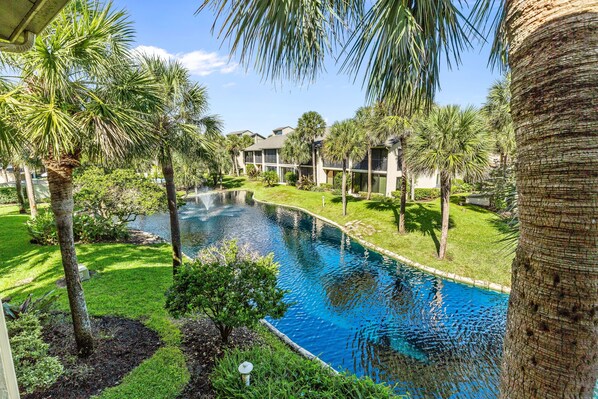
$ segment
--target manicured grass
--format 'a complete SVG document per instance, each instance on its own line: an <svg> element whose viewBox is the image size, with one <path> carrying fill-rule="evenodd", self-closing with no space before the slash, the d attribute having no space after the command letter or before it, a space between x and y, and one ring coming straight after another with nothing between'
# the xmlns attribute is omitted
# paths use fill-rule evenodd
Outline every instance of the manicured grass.
<svg viewBox="0 0 598 399"><path fill-rule="evenodd" d="M358 398L385 399L389 398L408 399L410 395L395 395L391 387L381 384L377 384L368 378L358 378L349 374L334 375L330 371L325 369L317 362L298 356L279 340L266 332L265 328L259 327L259 331L265 343L246 349L235 349L228 352L225 356L216 366L211 377L214 387L218 393L218 399L246 398L251 399L276 398L310 398L317 399ZM239 378L238 365L245 361L249 361L255 366L251 375L252 384L246 388Z"/></svg>
<svg viewBox="0 0 598 399"><path fill-rule="evenodd" d="M77 245L79 261L98 273L92 279L83 283L89 310L92 315L115 315L139 320L159 333L165 345L126 377L119 386L105 391L99 398L145 399L150 398L175 398L190 378L185 363L184 356L179 347L180 331L173 323L164 308L164 293L172 281L171 253L168 245L140 246L120 244ZM54 288L62 293L57 305L64 311L69 311L65 289L57 289L55 281L63 277L59 248L55 246L43 247L30 244L25 225L28 216L16 214L16 207L0 207L0 287L1 297L12 296L22 299L28 294L40 295Z"/></svg>
<svg viewBox="0 0 598 399"><path fill-rule="evenodd" d="M254 198L280 204L298 206L343 225L348 222L358 220L366 226L371 226L377 231L370 235L367 228L362 228L362 236L365 240L399 254L409 259L437 269L480 280L484 280L510 286L510 273L513 254L501 241L505 236L505 225L497 215L483 208L471 205L459 205L460 200L459 196L452 196L450 210L450 225L448 241L447 256L445 260L439 260L436 255L440 237L440 201L408 203L406 210L406 227L409 234L399 235L397 229L399 206L398 202L385 199L361 200L350 197L347 216L342 216L340 197L328 192L314 192L302 191L290 186L265 187L261 182L246 181L242 178L228 178L224 186L233 189L243 188L254 192ZM326 205L322 208L322 196Z"/></svg>

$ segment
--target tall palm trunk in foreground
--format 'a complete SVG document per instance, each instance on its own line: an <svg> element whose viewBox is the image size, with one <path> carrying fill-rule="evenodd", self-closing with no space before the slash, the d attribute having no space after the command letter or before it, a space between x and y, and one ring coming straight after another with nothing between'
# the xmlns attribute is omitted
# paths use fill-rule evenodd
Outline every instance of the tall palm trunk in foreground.
<svg viewBox="0 0 598 399"><path fill-rule="evenodd" d="M440 173L441 185L441 236L438 254L439 259L444 259L446 252L448 238L449 222L450 218L449 211L450 202L451 180L450 176L447 172L443 171Z"/></svg>
<svg viewBox="0 0 598 399"><path fill-rule="evenodd" d="M173 254L173 274L176 274L182 262L182 249L180 231L178 212L176 189L174 181L174 173L172 161L172 156L169 149L162 149L161 160L162 171L165 180L167 195L171 233L171 239Z"/></svg>
<svg viewBox="0 0 598 399"><path fill-rule="evenodd" d="M26 213L25 203L24 200L22 188L21 171L20 165L16 162L13 166L13 170L15 181L15 185L17 198L17 202L19 207L19 213L23 214Z"/></svg>
<svg viewBox="0 0 598 399"><path fill-rule="evenodd" d="M598 4L594 1L507 1L507 23L510 46L509 58L512 74L512 109L518 153L516 164L519 208L520 236L512 271L512 289L509 302L501 382L501 397L506 399L541 398L592 398L598 372L598 98Z"/></svg>
<svg viewBox="0 0 598 399"><path fill-rule="evenodd" d="M27 164L24 164L24 169L26 184L26 188L28 199L31 217L34 218L37 216L38 212L37 208L34 188L30 170Z"/></svg>
<svg viewBox="0 0 598 399"><path fill-rule="evenodd" d="M371 145L368 145L367 151L368 163L368 173L367 177L368 181L367 183L368 187L367 192L367 200L371 200L372 184L372 149Z"/></svg>
<svg viewBox="0 0 598 399"><path fill-rule="evenodd" d="M78 262L75 250L73 231L73 211L74 207L73 192L73 180L72 175L74 166L67 161L59 161L45 160L45 165L48 170L48 183L51 196L51 207L55 217L68 296L77 346L80 355L86 356L92 353L94 345L92 331L78 269Z"/></svg>

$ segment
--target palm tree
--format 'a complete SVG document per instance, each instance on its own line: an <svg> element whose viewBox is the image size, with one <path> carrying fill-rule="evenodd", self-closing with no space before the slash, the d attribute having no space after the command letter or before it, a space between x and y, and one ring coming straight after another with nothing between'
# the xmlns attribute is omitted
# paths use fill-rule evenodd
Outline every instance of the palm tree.
<svg viewBox="0 0 598 399"><path fill-rule="evenodd" d="M421 119L418 124L414 135L410 138L406 154L407 161L413 173L432 174L437 171L440 175L441 197L441 211L442 223L440 245L438 251L438 258L444 259L446 252L449 224L450 195L452 179L460 175L475 179L483 176L489 164L489 140L485 128L484 122L479 112L471 106L463 110L456 106L447 106L433 109L427 117Z"/></svg>
<svg viewBox="0 0 598 399"><path fill-rule="evenodd" d="M15 185L17 198L17 202L19 209L20 214L26 214L25 200L24 202L22 183L22 173L20 163L21 162L13 158L13 163L12 161L13 168L13 172L15 180Z"/></svg>
<svg viewBox="0 0 598 399"><path fill-rule="evenodd" d="M482 110L487 119L494 138L496 150L500 157L500 167L505 171L510 159L515 151L515 135L511 113L510 104L511 100L510 85L510 74L507 74L505 78L494 83L489 90L486 102L483 107Z"/></svg>
<svg viewBox="0 0 598 399"><path fill-rule="evenodd" d="M304 112L298 120L296 131L302 139L311 144L312 153L311 157L312 161L313 181L317 185L316 149L315 142L316 138L321 137L324 135L326 128L326 123L321 115L314 111Z"/></svg>
<svg viewBox="0 0 598 399"><path fill-rule="evenodd" d="M326 137L324 145L324 157L333 162L342 162L342 184L341 188L342 194L343 217L347 215L347 200L346 196L347 190L347 169L350 161L362 159L365 154L364 140L364 136L362 131L354 120L346 120L334 123L331 128L330 134Z"/></svg>
<svg viewBox="0 0 598 399"><path fill-rule="evenodd" d="M247 135L227 135L226 138L226 146L229 153L231 157L233 171L238 177L240 172L239 171L238 158L242 151L253 143L253 141L251 137Z"/></svg>
<svg viewBox="0 0 598 399"><path fill-rule="evenodd" d="M288 135L281 150L281 156L284 162L289 162L293 164L298 172L298 178L301 179L301 169L300 165L304 164L312 158L312 146L310 146L309 142L303 139L299 133L296 131Z"/></svg>
<svg viewBox="0 0 598 399"><path fill-rule="evenodd" d="M380 129L385 130L388 136L394 136L399 137L401 149L401 155L400 159L401 165L401 194L400 203L399 222L398 229L400 234L405 234L405 222L407 187L407 162L406 157L408 138L411 133L411 119L403 116L393 115L386 115L380 123ZM412 178L412 180L412 190L414 183Z"/></svg>
<svg viewBox="0 0 598 399"><path fill-rule="evenodd" d="M173 255L173 273L176 273L182 262L182 251L179 220L178 215L178 204L174 179L173 151L184 157L204 157L212 151L207 135L219 134L221 129L221 123L218 117L211 115L206 115L208 108L207 88L191 81L188 70L178 61L168 61L155 57L144 56L141 60L143 70L150 74L155 83L159 86L162 106L160 111L152 113L149 117L153 132L160 137L160 142L155 148L165 181L167 193Z"/></svg>
<svg viewBox="0 0 598 399"><path fill-rule="evenodd" d="M367 199L371 200L372 182L372 148L381 145L389 138L388 130L381 128L384 112L382 104L379 103L375 105L366 107L361 107L356 111L355 118L357 124L363 131L367 149L368 167Z"/></svg>
<svg viewBox="0 0 598 399"><path fill-rule="evenodd" d="M21 71L22 90L14 97L17 104L12 109L17 113L19 124L29 144L47 168L52 210L55 216L69 302L77 346L80 355L85 356L93 352L93 337L86 304L78 270L78 264L73 235L73 170L79 166L81 158L102 161L124 158L131 146L140 146L153 140L153 136L136 102L123 102L116 96L117 88L126 87L126 92L135 93L157 103L157 97L151 93L150 81L137 74L129 73L128 52L132 37L132 28L125 11L113 11L111 3L102 4L89 1L73 1L36 40L32 51L11 58L8 65Z"/></svg>

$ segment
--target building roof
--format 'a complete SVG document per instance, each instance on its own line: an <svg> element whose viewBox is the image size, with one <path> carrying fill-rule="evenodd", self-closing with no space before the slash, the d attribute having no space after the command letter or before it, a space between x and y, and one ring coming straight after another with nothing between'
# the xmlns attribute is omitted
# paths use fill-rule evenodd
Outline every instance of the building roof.
<svg viewBox="0 0 598 399"><path fill-rule="evenodd" d="M238 131L234 131L227 134L228 135L235 135L240 136L245 135L249 135L252 137L258 136L263 139L265 139L266 138L262 135L258 133L253 132L250 130L240 130Z"/></svg>
<svg viewBox="0 0 598 399"><path fill-rule="evenodd" d="M290 128L294 130L295 129L290 126L281 126L283 127L278 127L273 129L273 132L276 131L282 130L286 128Z"/></svg>
<svg viewBox="0 0 598 399"><path fill-rule="evenodd" d="M282 148L286 139L288 135L272 135L265 139L256 143L245 149L245 151L257 151L265 149L278 149Z"/></svg>
<svg viewBox="0 0 598 399"><path fill-rule="evenodd" d="M26 34L39 34L61 10L69 0L52 0L42 1L20 0L0 0L0 10L3 10L0 14L0 39L6 42L13 43L22 43L27 41Z"/></svg>

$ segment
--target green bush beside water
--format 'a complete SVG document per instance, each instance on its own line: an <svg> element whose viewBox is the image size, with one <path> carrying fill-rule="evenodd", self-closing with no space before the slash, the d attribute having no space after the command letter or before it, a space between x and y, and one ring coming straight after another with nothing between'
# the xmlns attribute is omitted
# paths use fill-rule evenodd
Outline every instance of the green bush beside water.
<svg viewBox="0 0 598 399"><path fill-rule="evenodd" d="M226 353L216 366L211 376L211 380L219 399L242 399L283 398L287 399L300 398L311 399L366 398L372 399L393 398L408 398L408 395L399 396L395 395L391 387L381 384L377 384L369 378L358 378L352 375L345 374L335 375L330 370L323 368L321 364L299 356L270 334L264 333L262 336L266 343L246 349L235 349ZM251 384L248 388L244 386L239 376L238 365L245 361L251 362L254 366L251 376Z"/></svg>
<svg viewBox="0 0 598 399"><path fill-rule="evenodd" d="M0 204L13 204L17 203L17 191L15 187L8 186L6 187L0 187ZM24 192L24 197L26 197L26 195Z"/></svg>

